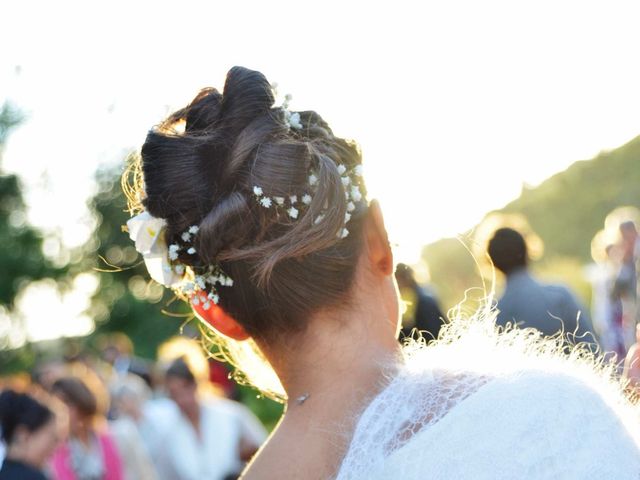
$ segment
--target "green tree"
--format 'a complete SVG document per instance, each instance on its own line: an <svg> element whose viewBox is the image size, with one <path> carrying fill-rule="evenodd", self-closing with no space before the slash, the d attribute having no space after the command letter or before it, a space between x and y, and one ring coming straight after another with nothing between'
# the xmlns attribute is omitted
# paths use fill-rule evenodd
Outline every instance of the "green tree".
<svg viewBox="0 0 640 480"><path fill-rule="evenodd" d="M19 178L15 175L6 174L1 168L2 151L10 132L24 120L19 110L6 102L0 109L0 243L2 247L0 251L0 318L4 324L0 336L0 350L15 347L11 339L11 335L24 330L19 317L14 310L14 302L19 292L30 282L44 278L60 276L65 270L54 267L44 256L42 248L43 238L40 232L27 223L25 203Z"/></svg>
<svg viewBox="0 0 640 480"><path fill-rule="evenodd" d="M97 224L95 232L85 247L85 269L94 271L98 277L99 286L92 300L91 315L96 323L96 335L106 332L119 331L128 335L136 347L136 353L147 358L154 358L158 345L171 336L177 334L186 317L174 317L163 312L170 311L176 315L187 314L182 302L172 302L173 296L171 291L150 280L143 261L125 229L126 222L130 218L127 208L126 200L120 184L121 169L108 168L99 170L96 175L97 193L89 200L89 206L96 217Z"/></svg>

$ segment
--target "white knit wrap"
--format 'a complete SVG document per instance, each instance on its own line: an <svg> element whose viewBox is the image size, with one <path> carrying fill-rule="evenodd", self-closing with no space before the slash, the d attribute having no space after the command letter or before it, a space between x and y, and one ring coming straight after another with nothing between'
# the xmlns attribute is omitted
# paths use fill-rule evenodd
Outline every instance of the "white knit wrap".
<svg viewBox="0 0 640 480"><path fill-rule="evenodd" d="M638 415L622 395L620 385L613 376L613 367L599 364L584 350L577 348L568 356L562 354L560 342L553 340L542 340L532 331L508 331L498 335L491 321L471 320L447 326L442 340L434 346L425 347L413 345L406 348L406 361L399 372L363 412L357 424L351 443L337 475L337 480L414 479L573 479L584 478L607 479L640 479L640 431Z"/></svg>

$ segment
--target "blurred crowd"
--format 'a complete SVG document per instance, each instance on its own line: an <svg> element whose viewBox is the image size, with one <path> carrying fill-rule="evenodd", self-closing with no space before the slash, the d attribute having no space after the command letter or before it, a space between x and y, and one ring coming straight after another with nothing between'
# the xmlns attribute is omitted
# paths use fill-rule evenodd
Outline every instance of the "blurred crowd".
<svg viewBox="0 0 640 480"><path fill-rule="evenodd" d="M230 380L226 366L205 356L201 343L184 336L172 338L159 347L156 362L135 357L132 342L123 333L111 333L96 337L95 355L84 351L69 358L40 362L27 378L17 377L0 384L0 414L2 439L0 479L102 480L223 480L236 478L266 438L268 432L250 410L236 399L238 385ZM487 254L496 270L503 274L505 287L497 301L497 325L506 328L511 323L538 330L541 335L561 335L571 343L586 342L619 364L621 373L629 382L630 391L640 392L640 307L639 303L640 239L635 221L626 220L615 223L615 236L599 233L591 245L595 262L588 270L593 289L591 309L586 308L567 286L542 282L530 270L527 242L520 232L511 228L498 228L486 245ZM404 315L401 339L418 331L427 342L437 337L446 320L434 293L417 281L410 266L399 264L395 275L403 297L411 308Z"/></svg>
<svg viewBox="0 0 640 480"><path fill-rule="evenodd" d="M236 478L267 436L265 428L246 406L230 398L234 393L234 386L220 362L210 363L199 343L187 337L176 337L160 346L156 364L134 356L132 343L124 334L115 333L98 338L99 355L81 354L72 359L48 361L38 365L29 378L15 378L1 386L0 403L1 432L4 446L0 458L4 459L0 479L105 480L223 480Z"/></svg>

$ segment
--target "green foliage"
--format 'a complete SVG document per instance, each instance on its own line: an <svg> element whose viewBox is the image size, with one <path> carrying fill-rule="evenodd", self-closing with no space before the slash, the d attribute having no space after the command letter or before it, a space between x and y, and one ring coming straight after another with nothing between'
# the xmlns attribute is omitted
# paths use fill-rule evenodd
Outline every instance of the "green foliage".
<svg viewBox="0 0 640 480"><path fill-rule="evenodd" d="M98 171L96 178L98 188L96 193L89 203L90 208L97 217L97 228L85 249L86 264L83 268L95 270L100 285L92 299L91 315L96 322L96 335L106 332L117 331L127 334L136 346L136 354L148 358L154 358L159 344L178 332L183 319L164 314L163 310L173 300L173 295L170 291L150 280L142 259L136 251L134 245L124 227L130 217L126 210L126 201L120 186L121 171L112 169ZM169 309L178 314L187 312L180 302L174 302Z"/></svg>
<svg viewBox="0 0 640 480"><path fill-rule="evenodd" d="M45 258L42 251L42 238L39 232L26 223L26 210L19 179L14 175L5 175L0 169L0 243L2 247L0 254L0 304L8 310L12 310L15 298L21 288L31 281L54 275L56 271ZM4 144L11 129L21 122L22 116L16 109L5 103L0 110L0 150Z"/></svg>

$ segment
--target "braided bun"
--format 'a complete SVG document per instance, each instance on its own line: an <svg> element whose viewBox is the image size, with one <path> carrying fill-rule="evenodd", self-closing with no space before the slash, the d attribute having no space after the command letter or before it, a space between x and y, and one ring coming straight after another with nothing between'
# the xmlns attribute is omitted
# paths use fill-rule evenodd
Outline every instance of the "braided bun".
<svg viewBox="0 0 640 480"><path fill-rule="evenodd" d="M234 280L233 287L220 287L220 305L241 323L254 338L273 338L276 333L300 330L315 309L338 304L348 293L361 247L361 225L367 203L350 204L344 172L356 170L362 161L356 145L334 135L326 122L314 111L298 112L301 128L292 129L285 119L291 113L274 106L276 96L263 74L241 67L234 67L229 71L222 94L212 88L202 90L190 104L150 131L142 148L142 169L145 183L144 206L154 216L167 221L166 240L168 244L179 241L180 235L193 225L199 226L191 254L180 251L179 261L195 268L217 264ZM289 216L275 205L270 209L271 198L290 201ZM268 202L259 203L254 192L257 186L270 198ZM313 196L309 195L310 175L315 177ZM359 182L359 192L365 195L364 182ZM344 238L346 218L349 222L348 236Z"/></svg>

